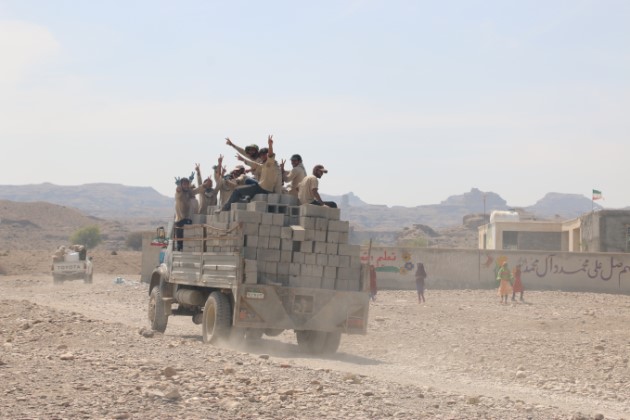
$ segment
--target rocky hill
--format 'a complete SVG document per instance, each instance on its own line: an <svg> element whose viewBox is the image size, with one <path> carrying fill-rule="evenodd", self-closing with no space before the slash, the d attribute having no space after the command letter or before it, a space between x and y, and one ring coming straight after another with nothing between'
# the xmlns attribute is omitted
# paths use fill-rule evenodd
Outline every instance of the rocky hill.
<svg viewBox="0 0 630 420"><path fill-rule="evenodd" d="M0 208L0 218L5 219L0 232L10 226L19 227L19 231L34 239L33 235L42 235L42 226L49 228L44 234L53 242L67 236L78 227L91 223L98 223L113 238L117 240L134 230L151 230L173 216L173 198L162 195L151 187L131 187L118 184L99 183L76 186L60 186L48 183L35 185L15 186L0 186L0 199L18 203L40 202L45 203L34 207L18 206L9 212L8 208ZM512 208L498 194L473 188L468 192L450 197L438 204L411 207L376 205L366 203L351 192L340 196L323 195L323 199L337 202L342 209L344 219L350 220L352 228L351 242L362 244L372 239L383 245L409 244L409 246L422 246L468 248L477 246L477 227L486 220L492 210L504 210ZM574 194L549 193L533 205L520 209L535 219L563 218L569 219L592 210L593 203L589 198ZM9 240L18 231L14 228L3 240ZM32 210L40 215L28 215ZM427 234L427 228L433 230L432 234Z"/></svg>

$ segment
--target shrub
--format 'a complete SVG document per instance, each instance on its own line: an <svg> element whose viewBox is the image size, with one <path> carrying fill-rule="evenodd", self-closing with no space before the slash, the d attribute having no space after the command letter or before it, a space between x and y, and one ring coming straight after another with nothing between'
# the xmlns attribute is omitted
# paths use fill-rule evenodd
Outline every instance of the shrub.
<svg viewBox="0 0 630 420"><path fill-rule="evenodd" d="M142 232L131 232L128 236L126 240L126 246L136 251L141 250L142 248Z"/></svg>
<svg viewBox="0 0 630 420"><path fill-rule="evenodd" d="M88 226L80 229L73 233L69 239L71 243L76 244L80 244L85 246L89 249L93 248L100 243L103 239L98 226Z"/></svg>

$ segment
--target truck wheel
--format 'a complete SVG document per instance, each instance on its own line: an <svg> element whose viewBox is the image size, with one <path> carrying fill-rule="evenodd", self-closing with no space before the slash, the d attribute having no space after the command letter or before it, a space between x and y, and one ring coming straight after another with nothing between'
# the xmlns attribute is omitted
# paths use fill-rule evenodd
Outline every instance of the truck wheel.
<svg viewBox="0 0 630 420"><path fill-rule="evenodd" d="M228 339L230 335L232 314L231 304L229 298L223 293L215 291L210 294L207 299L204 307L202 327L203 333L203 341L206 343L215 343L220 340Z"/></svg>
<svg viewBox="0 0 630 420"><path fill-rule="evenodd" d="M93 280L93 274L86 274L84 278L84 283L87 284L91 284Z"/></svg>
<svg viewBox="0 0 630 420"><path fill-rule="evenodd" d="M332 354L336 353L339 347L341 339L341 332L327 332L326 335L326 341L323 349L324 353Z"/></svg>
<svg viewBox="0 0 630 420"><path fill-rule="evenodd" d="M296 335L298 346L302 352L313 354L320 354L324 352L324 348L326 343L326 338L327 336L325 332L309 330L297 330Z"/></svg>
<svg viewBox="0 0 630 420"><path fill-rule="evenodd" d="M56 284L61 284L63 283L63 279L60 276L53 274L53 283Z"/></svg>
<svg viewBox="0 0 630 420"><path fill-rule="evenodd" d="M158 285L151 290L149 301L148 310L148 316L152 330L160 332L164 332L166 328L168 320L168 314L167 316L162 299L162 294Z"/></svg>

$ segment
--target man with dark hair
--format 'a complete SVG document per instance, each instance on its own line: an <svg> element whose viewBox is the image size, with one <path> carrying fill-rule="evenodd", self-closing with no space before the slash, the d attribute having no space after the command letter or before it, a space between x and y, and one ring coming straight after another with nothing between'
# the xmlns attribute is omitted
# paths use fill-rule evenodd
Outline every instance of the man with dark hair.
<svg viewBox="0 0 630 420"><path fill-rule="evenodd" d="M298 197L299 185L306 176L306 171L302 162L302 157L298 154L293 154L290 159L292 167L291 171L284 171L284 159L281 164L282 177L283 177L282 181L289 184L287 188L289 194Z"/></svg>
<svg viewBox="0 0 630 420"><path fill-rule="evenodd" d="M259 158L262 162L262 164L242 157L238 158L255 169L260 168L260 178L258 184L244 185L236 188L233 192L230 198L224 205L222 210L230 210L232 203L237 202L247 197L251 198L257 194L267 194L275 192L277 188L277 182L280 178L279 167L275 159L275 155L273 149L273 140L272 135L268 135L268 148L262 148L259 152Z"/></svg>
<svg viewBox="0 0 630 420"><path fill-rule="evenodd" d="M324 206L333 208L337 208L337 203L330 201L323 201L318 191L319 180L323 174L328 172L323 165L316 165L313 169L313 174L305 177L300 184L298 188L298 196L300 204L310 204Z"/></svg>

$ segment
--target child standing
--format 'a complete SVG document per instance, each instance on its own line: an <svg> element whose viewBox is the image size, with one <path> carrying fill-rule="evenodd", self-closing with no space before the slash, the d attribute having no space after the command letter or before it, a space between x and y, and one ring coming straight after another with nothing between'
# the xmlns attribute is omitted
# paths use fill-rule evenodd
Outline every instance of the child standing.
<svg viewBox="0 0 630 420"><path fill-rule="evenodd" d="M521 276L521 265L517 264L514 270L513 274L514 280L512 297L512 301L515 301L515 297L516 293L520 292L520 301L523 302L524 300L523 296L524 292L523 283L522 285Z"/></svg>
<svg viewBox="0 0 630 420"><path fill-rule="evenodd" d="M508 296L512 290L511 282L513 281L513 276L508 266L507 261L505 261L500 268L497 273L497 279L500 283L499 286L498 293L501 299L501 304L508 304Z"/></svg>
<svg viewBox="0 0 630 420"><path fill-rule="evenodd" d="M417 262L417 269L415 275L416 281L416 285L418 297L418 303L422 303L425 302L424 294L425 286L425 280L427 276L424 266L421 262Z"/></svg>

